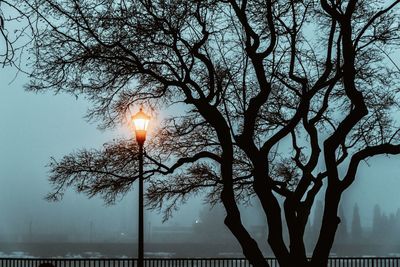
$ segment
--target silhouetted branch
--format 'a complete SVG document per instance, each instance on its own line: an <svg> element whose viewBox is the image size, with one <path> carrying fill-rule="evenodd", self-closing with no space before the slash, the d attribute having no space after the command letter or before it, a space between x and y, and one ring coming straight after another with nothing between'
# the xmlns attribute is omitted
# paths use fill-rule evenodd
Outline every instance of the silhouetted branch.
<svg viewBox="0 0 400 267"><path fill-rule="evenodd" d="M24 51L29 50L36 31L37 16L32 11L27 9L23 2L3 0L0 3L0 42L1 46L0 55L0 62L3 67L10 65L14 66L20 71L27 72L21 65L21 58L25 56Z"/></svg>
<svg viewBox="0 0 400 267"><path fill-rule="evenodd" d="M99 195L109 204L113 203L117 198L122 196L129 191L132 183L136 180L138 173L137 160L134 159L137 157L137 146L131 141L120 141L104 145L103 150L82 150L64 157L59 161L52 159L49 165L50 171L50 175L49 180L53 187L53 192L48 195L46 199L53 200L59 200L63 195L65 191L68 187L73 186L77 192L81 192L91 197Z"/></svg>
<svg viewBox="0 0 400 267"><path fill-rule="evenodd" d="M149 207L164 210L164 220L192 195L201 194L210 203L222 202L227 214L224 222L241 244L245 255L253 266L268 266L258 245L242 222L238 205L254 197L259 200L268 222L268 242L282 267L292 266L293 261L304 267L308 265L303 239L308 218L316 197L326 185L325 207L320 234L310 264L325 267L339 221L337 212L343 190L354 181L360 161L376 154L397 154L399 123L395 116L399 110L397 87L400 77L396 64L389 64L392 49L397 49L399 38L397 1L384 8L374 1L240 1L228 0L194 1L110 1L106 2L49 0L36 0L30 6L43 21L35 40L35 64L29 89L36 91L50 90L85 96L92 104L88 117L99 122L102 127L114 127L125 120L130 107L144 103L151 108L171 107L175 112L165 118L146 145L145 178L150 185L147 195ZM97 194L110 203L129 189L137 176L136 147L130 142L120 140L101 150L82 150L51 163L51 182L55 188L51 196L57 199L71 186L91 197ZM288 224L290 245L283 239L283 213ZM344 179L339 178L339 168L347 173ZM283 206L278 195L285 199Z"/></svg>
<svg viewBox="0 0 400 267"><path fill-rule="evenodd" d="M400 154L400 145L388 144L383 144L379 145L367 147L359 151L352 156L350 162L347 172L342 182L342 186L343 190L350 186L356 177L357 170L360 162L374 156L384 154L391 154L395 155Z"/></svg>

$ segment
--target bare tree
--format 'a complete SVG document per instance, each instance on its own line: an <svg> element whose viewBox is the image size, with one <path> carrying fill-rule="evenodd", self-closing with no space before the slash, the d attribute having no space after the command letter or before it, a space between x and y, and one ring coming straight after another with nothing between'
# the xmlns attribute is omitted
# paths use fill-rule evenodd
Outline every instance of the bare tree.
<svg viewBox="0 0 400 267"><path fill-rule="evenodd" d="M147 197L149 207L163 209L166 217L192 195L203 192L210 203L222 202L227 214L224 222L241 245L244 254L253 266L269 266L257 243L243 224L238 204L253 198L260 202L268 225L268 243L281 266L326 266L339 222L338 209L342 193L355 181L359 163L378 154L400 154L398 115L399 69L391 55L399 44L399 14L396 8L400 1L393 1L387 5L383 1L347 0L296 1L196 0L156 1L138 0L130 1L38 0L29 4L44 21L36 38L36 57L30 90L64 92L87 97L93 104L87 117L100 123L102 127L114 127L123 121L131 106L144 103L152 107L181 105L184 113L166 118L147 147L145 173L148 186ZM82 150L50 163L50 182L55 188L48 198L59 199L68 186L89 196L102 195L109 204L128 191L137 177L136 146L131 141L117 140L98 150ZM307 256L303 238L310 211L318 192L325 194L323 215L320 232L310 260ZM284 243L283 227L288 229L290 242Z"/></svg>
<svg viewBox="0 0 400 267"><path fill-rule="evenodd" d="M3 67L11 65L20 68L21 59L23 52L29 48L28 46L32 40L32 36L34 35L34 30L36 21L36 17L32 10L26 9L26 6L20 1L16 1L0 0L0 63Z"/></svg>

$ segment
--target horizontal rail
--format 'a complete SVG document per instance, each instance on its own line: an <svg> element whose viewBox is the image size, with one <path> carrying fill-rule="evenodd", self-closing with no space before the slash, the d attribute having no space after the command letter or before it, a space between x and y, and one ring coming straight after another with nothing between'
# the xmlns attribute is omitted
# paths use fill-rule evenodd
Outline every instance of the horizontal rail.
<svg viewBox="0 0 400 267"><path fill-rule="evenodd" d="M88 258L86 259L80 258L0 258L0 267L45 267L49 266L62 267L138 267L137 263L137 259L109 258ZM144 261L144 267L246 267L251 266L247 259L241 258L146 258ZM394 257L333 257L329 259L328 267L400 267L400 258ZM271 267L279 267L278 261L274 258L265 258ZM45 262L51 265L44 265Z"/></svg>

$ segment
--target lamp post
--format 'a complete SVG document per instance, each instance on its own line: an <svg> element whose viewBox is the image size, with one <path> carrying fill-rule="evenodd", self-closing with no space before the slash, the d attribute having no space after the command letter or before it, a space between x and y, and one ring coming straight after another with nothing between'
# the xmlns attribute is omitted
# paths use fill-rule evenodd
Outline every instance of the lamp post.
<svg viewBox="0 0 400 267"><path fill-rule="evenodd" d="M143 267L144 265L144 209L143 204L144 206L143 195L143 149L144 143L146 139L147 128L150 120L150 116L149 116L142 111L142 108L140 108L139 112L132 116L132 120L135 130L136 140L138 144L139 148L139 191L138 196L139 200L138 201L139 205L138 228L138 266Z"/></svg>

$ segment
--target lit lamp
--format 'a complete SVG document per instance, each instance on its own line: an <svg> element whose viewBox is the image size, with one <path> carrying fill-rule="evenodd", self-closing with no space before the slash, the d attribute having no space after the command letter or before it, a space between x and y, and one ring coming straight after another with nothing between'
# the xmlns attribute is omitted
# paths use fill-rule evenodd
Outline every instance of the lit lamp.
<svg viewBox="0 0 400 267"><path fill-rule="evenodd" d="M144 142L146 139L147 128L151 117L146 114L142 111L142 108L140 108L139 112L132 116L132 120L135 130L136 139L139 145L139 146L143 146Z"/></svg>
<svg viewBox="0 0 400 267"><path fill-rule="evenodd" d="M139 201L138 230L138 265L136 266L143 267L144 265L144 219L143 182L143 146L146 139L147 128L150 120L150 116L149 116L142 111L142 108L140 108L139 112L132 116L132 122L134 126L135 130L136 139L139 146L139 190L138 195Z"/></svg>

